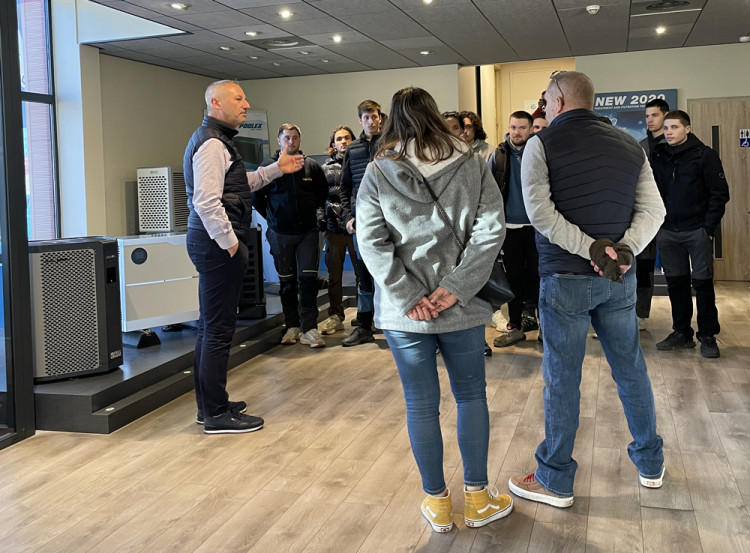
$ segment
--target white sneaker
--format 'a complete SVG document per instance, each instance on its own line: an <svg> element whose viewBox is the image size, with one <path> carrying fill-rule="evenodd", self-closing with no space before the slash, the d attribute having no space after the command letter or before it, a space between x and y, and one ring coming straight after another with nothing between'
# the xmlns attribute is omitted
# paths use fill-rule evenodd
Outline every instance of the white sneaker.
<svg viewBox="0 0 750 553"><path fill-rule="evenodd" d="M641 485L648 488L658 488L662 487L663 483L663 478L665 474L665 468L663 465L661 472L659 476L654 478L647 478L639 474L639 480Z"/></svg>
<svg viewBox="0 0 750 553"><path fill-rule="evenodd" d="M297 327L288 328L281 340L281 344L287 345L291 345L295 344L300 338L301 334L301 328Z"/></svg>
<svg viewBox="0 0 750 553"><path fill-rule="evenodd" d="M491 326L495 327L499 332L503 332L506 328L507 324L507 321L501 310L496 310L493 314L491 322Z"/></svg>
<svg viewBox="0 0 750 553"><path fill-rule="evenodd" d="M647 330L646 321L646 319L645 318L637 317L638 321L639 331L643 331Z"/></svg>
<svg viewBox="0 0 750 553"><path fill-rule="evenodd" d="M326 343L320 334L317 329L314 328L301 335L300 340L300 344L308 345L312 348L325 347Z"/></svg>
<svg viewBox="0 0 750 553"><path fill-rule="evenodd" d="M320 333L324 335L329 335L344 329L343 320L339 315L332 315L321 323L320 329Z"/></svg>

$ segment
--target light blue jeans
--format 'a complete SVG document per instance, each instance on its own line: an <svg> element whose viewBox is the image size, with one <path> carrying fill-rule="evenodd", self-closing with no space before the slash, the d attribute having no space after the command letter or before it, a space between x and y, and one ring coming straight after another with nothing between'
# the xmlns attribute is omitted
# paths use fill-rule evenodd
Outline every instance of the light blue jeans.
<svg viewBox="0 0 750 553"><path fill-rule="evenodd" d="M572 455L579 419L581 371L585 353L588 328L593 325L610 366L633 440L628 446L629 456L643 477L659 477L663 464L662 439L657 433L653 394L639 339L638 323L635 312L636 292L636 273L632 271L623 276L623 283L614 283L600 276L557 274L541 278L539 308L544 337L544 351L542 369L545 386L543 394L545 421L545 438L538 447L535 455L538 465L535 478L545 489L564 497L571 497L577 464Z"/></svg>
<svg viewBox="0 0 750 553"><path fill-rule="evenodd" d="M446 490L443 468L443 444L439 418L440 390L436 357L436 346L440 349L449 377L452 391L457 404L457 439L463 462L465 484L471 486L487 486L487 463L489 436L489 419L486 395L484 344L484 325L465 330L438 334L424 334L387 330L384 333L394 357L402 384L406 403L407 425L412 448L422 479L424 492L435 495Z"/></svg>

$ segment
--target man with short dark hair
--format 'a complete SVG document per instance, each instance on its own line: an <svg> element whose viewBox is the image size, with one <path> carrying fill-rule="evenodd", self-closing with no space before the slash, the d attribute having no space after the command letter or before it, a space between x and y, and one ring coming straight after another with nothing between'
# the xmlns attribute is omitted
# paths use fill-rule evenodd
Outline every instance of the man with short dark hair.
<svg viewBox="0 0 750 553"><path fill-rule="evenodd" d="M656 240L654 239L649 244L636 258L636 273L637 285L636 314L638 318L640 330L646 330L646 321L650 316L654 287L654 278L655 262L657 253ZM647 136L639 143L651 162L653 149L659 144L664 143L664 116L669 110L669 105L665 100L657 98L648 102L645 106L645 117L647 128Z"/></svg>
<svg viewBox="0 0 750 553"><path fill-rule="evenodd" d="M673 332L664 340L656 344L657 350L666 351L691 348L695 346L691 324L693 309L691 283L696 292L698 338L702 356L708 358L718 358L720 354L715 337L720 331L713 279L713 240L729 199L729 190L720 158L716 152L701 142L691 131L690 117L684 111L674 110L664 116L664 133L667 144L658 144L652 154L652 165L658 186L666 207L666 218L657 236L657 243L661 263L667 282L672 312Z"/></svg>
<svg viewBox="0 0 750 553"><path fill-rule="evenodd" d="M538 116L533 119L532 132L537 133L550 125L544 116Z"/></svg>
<svg viewBox="0 0 750 553"><path fill-rule="evenodd" d="M189 212L186 242L189 256L199 274L199 301L200 311L194 357L194 382L198 410L196 422L204 425L204 433L241 433L259 430L265 424L262 418L244 414L246 402L229 402L226 388L229 353L235 330L241 287L247 271L252 210L251 192L260 189L282 174L297 171L303 164L302 156L292 154L283 149L277 162L249 174L232 139L237 133L237 127L245 122L246 112L250 106L241 87L236 82L224 80L210 84L205 93L207 112L202 124L193 134L186 148L183 164Z"/></svg>
<svg viewBox="0 0 750 553"><path fill-rule="evenodd" d="M352 333L342 341L342 346L349 347L375 341L372 329L374 314L374 280L360 256L356 240L356 196L367 166L374 156L381 126L381 106L372 100L366 100L357 105L358 117L363 130L358 139L350 143L343 160L341 183L341 202L345 224L349 233L355 235L355 248L357 252L357 264L359 276L357 326Z"/></svg>
<svg viewBox="0 0 750 553"><path fill-rule="evenodd" d="M502 248L502 256L509 283L515 297L508 303L509 321L505 328L496 328L503 333L494 340L494 347L508 347L526 339L525 331L535 330L539 328L536 316L536 305L539 291L538 259L534 229L529 220L524 204L521 183L521 162L525 146L532 133L532 116L524 111L515 111L509 118L509 131L490 159L488 165L502 193L507 231ZM524 299L530 302L524 313ZM501 306L493 306L493 310L497 311Z"/></svg>
<svg viewBox="0 0 750 553"><path fill-rule="evenodd" d="M536 450L537 469L530 474L511 477L508 488L520 497L562 508L572 506L576 462L572 457L579 420L581 376L589 326L593 325L608 361L633 441L628 445L628 454L638 470L640 485L650 488L661 487L664 473L663 439L657 433L653 394L641 346L635 312L635 276L630 270L633 257L654 237L664 217L664 209L646 155L633 138L614 127L600 121L593 111L594 87L590 79L580 72L555 72L545 94L550 126L527 142L522 163L522 188L527 213L537 232L540 278L539 308L545 344L542 366L545 437Z"/></svg>
<svg viewBox="0 0 750 553"><path fill-rule="evenodd" d="M317 329L318 309L317 303L318 287L317 280L319 261L319 230L325 230L324 208L328 193L328 186L324 172L315 160L305 157L303 167L294 173L278 177L262 190L253 193L253 206L266 219L268 226L266 234L279 278L279 291L286 327L281 343L285 345L293 345L298 341L313 348L327 345ZM287 123L280 126L277 139L280 149L264 166L274 162L282 149L300 155L301 132L298 126Z"/></svg>

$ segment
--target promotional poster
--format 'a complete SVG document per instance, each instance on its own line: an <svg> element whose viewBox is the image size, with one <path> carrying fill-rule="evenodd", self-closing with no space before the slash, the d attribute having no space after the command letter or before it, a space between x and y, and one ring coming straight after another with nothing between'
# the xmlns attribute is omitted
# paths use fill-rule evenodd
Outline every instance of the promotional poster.
<svg viewBox="0 0 750 553"><path fill-rule="evenodd" d="M657 98L665 100L669 105L671 109L677 109L677 89L660 89L658 90L649 90L599 93L595 94L594 110L598 115L608 117L614 125L624 130L639 141L646 137L647 128L645 122L645 105L650 101Z"/></svg>
<svg viewBox="0 0 750 553"><path fill-rule="evenodd" d="M233 140L238 149L247 169L252 171L258 168L264 160L270 157L269 134L268 130L267 113L259 110L251 111L246 112L246 121L239 128L238 134Z"/></svg>

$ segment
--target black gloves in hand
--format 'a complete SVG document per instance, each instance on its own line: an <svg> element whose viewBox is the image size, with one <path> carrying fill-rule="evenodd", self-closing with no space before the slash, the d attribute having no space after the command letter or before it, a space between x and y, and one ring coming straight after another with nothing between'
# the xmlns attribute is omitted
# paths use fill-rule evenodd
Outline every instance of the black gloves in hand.
<svg viewBox="0 0 750 553"><path fill-rule="evenodd" d="M620 265L632 265L634 255L630 247L622 243L615 243L608 239L597 239L591 246L589 252L592 260L599 269L603 272L603 276L614 282L622 282L620 271ZM605 252L608 246L613 248L617 255L617 259L613 259Z"/></svg>

